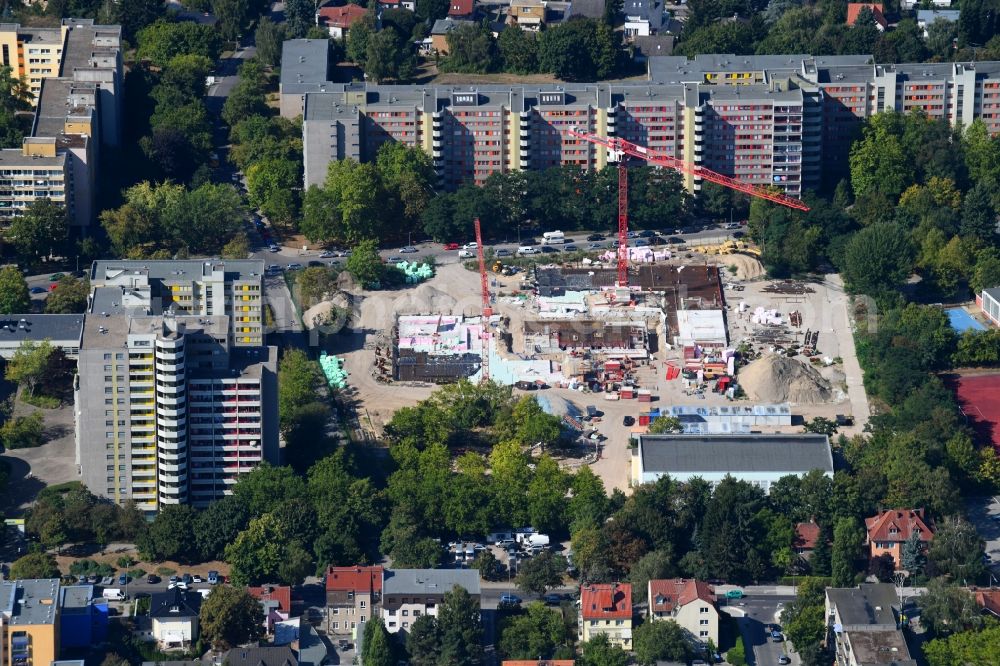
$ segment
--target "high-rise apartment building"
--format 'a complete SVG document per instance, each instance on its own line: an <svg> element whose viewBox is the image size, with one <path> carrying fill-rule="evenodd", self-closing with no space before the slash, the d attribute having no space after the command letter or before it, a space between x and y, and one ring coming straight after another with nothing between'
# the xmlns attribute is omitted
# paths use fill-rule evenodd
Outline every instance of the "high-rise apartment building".
<svg viewBox="0 0 1000 666"><path fill-rule="evenodd" d="M201 507L228 493L238 478L264 461L278 462L277 405L277 349L263 345L261 325L263 261L98 261L91 268L92 297L82 333L75 390L77 418L77 459L83 480L91 491L120 503L132 499L145 512L154 513L166 504L189 503Z"/></svg>
<svg viewBox="0 0 1000 666"><path fill-rule="evenodd" d="M846 171L848 149L865 119L887 109L903 113L919 110L959 126L980 118L992 134L1000 134L1000 62L874 65L870 56L737 56L733 55L649 56L647 80L586 84L411 86L336 84L327 80L326 44L294 39L285 45L285 60L299 56L289 73L282 72L281 109L286 118L302 114L306 186L323 183L329 161L350 158L370 162L383 142L396 141L423 148L432 158L442 187L452 189L465 182L481 183L492 173L513 170L538 170L569 164L598 169L608 164L607 151L565 135L572 126L604 137L617 136L691 163L757 184L775 186L794 196ZM700 189L700 179L685 175L685 184L692 192Z"/></svg>
<svg viewBox="0 0 1000 666"><path fill-rule="evenodd" d="M90 224L96 213L94 198L101 148L115 148L121 143L122 67L120 26L96 26L92 20L65 19L59 28L25 29L16 24L0 24L0 62L12 68L14 76L23 78L32 94L35 114L30 136L25 138L21 148L0 150L0 226L6 225L36 199L48 198L66 207L71 225L82 230Z"/></svg>

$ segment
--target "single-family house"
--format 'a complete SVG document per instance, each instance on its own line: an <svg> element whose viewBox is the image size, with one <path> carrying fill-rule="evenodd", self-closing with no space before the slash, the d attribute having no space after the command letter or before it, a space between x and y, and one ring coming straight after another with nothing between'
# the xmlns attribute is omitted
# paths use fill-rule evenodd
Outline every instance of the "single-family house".
<svg viewBox="0 0 1000 666"><path fill-rule="evenodd" d="M661 34L645 36L639 36L632 39L632 59L637 63L643 63L648 62L649 57L666 56L671 55L674 47L675 38L672 34ZM679 316L682 311L678 311Z"/></svg>
<svg viewBox="0 0 1000 666"><path fill-rule="evenodd" d="M382 618L389 633L408 632L413 622L423 615L437 616L438 610L446 594L457 586L465 589L478 605L480 601L480 581L478 571L474 570L450 569L387 569L384 573L382 588Z"/></svg>
<svg viewBox="0 0 1000 666"><path fill-rule="evenodd" d="M624 36L627 41L636 37L657 34L663 26L663 0L624 0L622 11L625 17L624 30Z"/></svg>
<svg viewBox="0 0 1000 666"><path fill-rule="evenodd" d="M632 586L627 583L614 583L612 584L589 584L581 587L580 610L578 616L580 640L585 642L600 634L606 635L611 643L619 646L626 650L632 650Z"/></svg>
<svg viewBox="0 0 1000 666"><path fill-rule="evenodd" d="M151 619L152 637L163 647L188 647L199 637L199 614L203 596L196 591L189 591L177 588L161 593L151 594L149 615Z"/></svg>
<svg viewBox="0 0 1000 666"><path fill-rule="evenodd" d="M349 4L342 6L325 6L320 8L316 15L316 24L322 27L326 27L331 37L338 39L344 39L351 26L365 16L366 9L356 4Z"/></svg>
<svg viewBox="0 0 1000 666"><path fill-rule="evenodd" d="M795 527L795 534L793 538L793 548L796 553L806 558L810 556L815 548L821 533L820 527L814 522L798 522Z"/></svg>
<svg viewBox="0 0 1000 666"><path fill-rule="evenodd" d="M290 646L268 646L237 648L230 649L225 655L222 663L228 666L298 666L299 662Z"/></svg>
<svg viewBox="0 0 1000 666"><path fill-rule="evenodd" d="M472 18L474 13L474 0L450 0L448 13L448 17L455 18Z"/></svg>
<svg viewBox="0 0 1000 666"><path fill-rule="evenodd" d="M884 15L884 6L880 3L848 3L848 7L846 24L849 26L855 25L862 10L866 8L870 10L875 21L877 29L881 32L885 31L888 26L888 22Z"/></svg>
<svg viewBox="0 0 1000 666"><path fill-rule="evenodd" d="M247 591L260 602L263 610L265 627L268 633L273 633L275 623L289 619L291 610L291 586L264 585L259 587L248 587Z"/></svg>
<svg viewBox="0 0 1000 666"><path fill-rule="evenodd" d="M378 613L381 600L384 574L383 566L378 565L373 566L329 567L326 574L326 600L328 620L328 632L337 635L350 635L369 618Z"/></svg>
<svg viewBox="0 0 1000 666"><path fill-rule="evenodd" d="M971 587L970 590L974 595L977 605L979 605L983 612L991 615L996 618L1000 618L1000 588L981 588Z"/></svg>
<svg viewBox="0 0 1000 666"><path fill-rule="evenodd" d="M710 641L715 645L719 645L719 617L714 590L710 585L702 581L691 579L676 578L653 580L648 581L648 592L649 616L651 620L673 620L695 640L705 644Z"/></svg>
<svg viewBox="0 0 1000 666"><path fill-rule="evenodd" d="M446 55L448 51L448 46L447 37L448 33L462 25L474 23L468 20L458 20L448 17L443 19L439 19L435 21L431 29L431 46L433 50L442 55Z"/></svg>
<svg viewBox="0 0 1000 666"><path fill-rule="evenodd" d="M941 20L947 23L958 23L960 12L959 10L931 9L922 9L917 11L917 23L918 27L922 32L925 39L929 36L928 27L936 21Z"/></svg>
<svg viewBox="0 0 1000 666"><path fill-rule="evenodd" d="M916 661L910 656L905 638L897 623L900 611L896 590L892 584L863 584L853 588L826 588L825 615L827 622L827 648L834 656L836 666L916 666Z"/></svg>
<svg viewBox="0 0 1000 666"><path fill-rule="evenodd" d="M866 542L869 547L869 559L875 559L888 552L893 556L896 569L901 569L903 544L915 534L924 547L933 539L934 532L926 520L924 510L920 509L897 509L881 511L878 515L866 518Z"/></svg>
<svg viewBox="0 0 1000 666"><path fill-rule="evenodd" d="M546 22L546 8L547 2L544 0L511 0L508 12L508 16L511 23L517 25L523 29L529 31L539 31Z"/></svg>

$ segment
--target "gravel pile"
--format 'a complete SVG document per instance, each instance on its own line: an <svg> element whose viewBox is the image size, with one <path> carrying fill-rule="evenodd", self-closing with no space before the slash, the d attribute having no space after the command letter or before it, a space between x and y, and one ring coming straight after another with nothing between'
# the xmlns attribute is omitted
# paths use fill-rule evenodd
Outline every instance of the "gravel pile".
<svg viewBox="0 0 1000 666"><path fill-rule="evenodd" d="M832 401L834 394L830 382L823 378L818 371L806 363L794 358L790 358L771 354L763 357L751 363L740 371L739 382L743 389L751 400L764 403L775 403L788 402L798 404L817 404Z"/></svg>

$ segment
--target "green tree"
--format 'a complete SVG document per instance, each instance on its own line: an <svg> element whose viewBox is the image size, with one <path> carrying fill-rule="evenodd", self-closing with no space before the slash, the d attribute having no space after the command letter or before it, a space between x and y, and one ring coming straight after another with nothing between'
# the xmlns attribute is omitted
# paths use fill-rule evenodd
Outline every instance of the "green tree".
<svg viewBox="0 0 1000 666"><path fill-rule="evenodd" d="M249 166L246 171L247 189L251 204L259 209L273 222L284 225L292 223L298 213L298 201L295 194L302 181L302 167L300 162L284 159L264 159Z"/></svg>
<svg viewBox="0 0 1000 666"><path fill-rule="evenodd" d="M425 614L416 619L406 637L406 647L410 657L410 662L416 666L435 666L440 663L441 653L441 626L437 617Z"/></svg>
<svg viewBox="0 0 1000 666"><path fill-rule="evenodd" d="M251 248L249 239L245 233L237 233L231 240L224 245L221 251L221 255L223 259L236 260L243 260L249 257L251 252Z"/></svg>
<svg viewBox="0 0 1000 666"><path fill-rule="evenodd" d="M621 647L611 644L606 634L598 634L589 641L581 644L581 655L577 662L581 666L626 666L629 662L629 656Z"/></svg>
<svg viewBox="0 0 1000 666"><path fill-rule="evenodd" d="M645 603L647 595L649 581L671 577L676 573L676 568L670 554L667 549L650 551L641 557L632 567L629 573L628 581L632 584L634 603Z"/></svg>
<svg viewBox="0 0 1000 666"><path fill-rule="evenodd" d="M8 231L9 236L20 254L36 260L64 255L67 250L69 238L68 222L66 210L60 205L47 198L34 200L26 209L23 214L14 218Z"/></svg>
<svg viewBox="0 0 1000 666"><path fill-rule="evenodd" d="M639 663L652 666L661 661L687 662L691 657L691 650L684 630L674 620L646 621L634 629L633 646Z"/></svg>
<svg viewBox="0 0 1000 666"><path fill-rule="evenodd" d="M216 650L225 650L244 645L260 637L263 632L260 603L244 588L225 585L216 585L202 604L199 615L199 621L202 638Z"/></svg>
<svg viewBox="0 0 1000 666"><path fill-rule="evenodd" d="M218 28L223 39L231 41L238 39L246 26L249 16L249 4L243 0L211 0L212 12L216 16Z"/></svg>
<svg viewBox="0 0 1000 666"><path fill-rule="evenodd" d="M837 521L834 531L834 537L831 564L834 587L849 587L854 584L856 572L855 562L860 551L864 536L854 520L849 518L842 518Z"/></svg>
<svg viewBox="0 0 1000 666"><path fill-rule="evenodd" d="M552 658L557 649L567 645L570 639L565 622L558 611L551 610L540 603L536 602L528 605L525 612L505 618L500 623L498 649L504 659L514 660L545 659Z"/></svg>
<svg viewBox="0 0 1000 666"><path fill-rule="evenodd" d="M45 384L53 372L55 364L58 360L57 351L47 339L39 343L29 340L19 346L7 363L4 374L7 380L17 383L27 396L33 396L40 384Z"/></svg>
<svg viewBox="0 0 1000 666"><path fill-rule="evenodd" d="M309 28L315 23L316 7L311 0L287 0L285 6L285 14L288 33L288 37L293 39L304 37Z"/></svg>
<svg viewBox="0 0 1000 666"><path fill-rule="evenodd" d="M174 57L184 55L199 55L211 61L217 60L220 52L221 45L218 33L212 26L190 21L175 21L159 20L139 31L137 55L160 67L165 67Z"/></svg>
<svg viewBox="0 0 1000 666"><path fill-rule="evenodd" d="M361 659L361 666L393 666L396 662L393 656L392 643L381 617L374 617L364 626L364 636Z"/></svg>
<svg viewBox="0 0 1000 666"><path fill-rule="evenodd" d="M195 520L193 529L196 546L202 561L221 559L224 555L225 546L235 540L238 535L246 526L249 521L250 515L246 507L236 497L229 495L213 502L205 509L199 512Z"/></svg>
<svg viewBox="0 0 1000 666"><path fill-rule="evenodd" d="M615 74L619 65L620 51L611 29L605 22L594 19L584 18L561 23L541 33L538 46L539 69L553 74L561 79L571 81L591 81L607 78Z"/></svg>
<svg viewBox="0 0 1000 666"><path fill-rule="evenodd" d="M543 595L549 588L561 585L566 568L566 559L562 556L548 551L544 551L538 555L528 559L519 566L516 582L518 588L528 594Z"/></svg>
<svg viewBox="0 0 1000 666"><path fill-rule="evenodd" d="M242 474L233 488L233 496L244 508L247 514L253 517L258 517L266 513L275 506L289 500L306 497L307 489L303 479L287 466L275 467L265 463L246 474ZM279 412L281 398L279 394ZM279 387L281 382L279 373Z"/></svg>
<svg viewBox="0 0 1000 666"><path fill-rule="evenodd" d="M943 637L954 633L982 628L984 620L973 594L954 583L941 578L934 578L928 582L926 593L916 599L921 611L920 617L921 625L937 637Z"/></svg>
<svg viewBox="0 0 1000 666"><path fill-rule="evenodd" d="M415 223L428 204L434 192L436 177L431 159L423 150L396 142L387 142L380 147L376 159L376 166L381 183L387 192L395 192L398 197L402 208L400 212L411 224Z"/></svg>
<svg viewBox="0 0 1000 666"><path fill-rule="evenodd" d="M462 24L447 34L448 54L442 64L442 68L446 71L484 74L496 69L498 59L496 42L489 28L482 24Z"/></svg>
<svg viewBox="0 0 1000 666"><path fill-rule="evenodd" d="M726 652L725 657L726 662L731 666L747 666L747 663L745 651L745 645L741 636L736 639L734 646L730 650Z"/></svg>
<svg viewBox="0 0 1000 666"><path fill-rule="evenodd" d="M416 5L416 15L421 21L433 23L435 20L444 18L448 14L450 3L446 0L417 0Z"/></svg>
<svg viewBox="0 0 1000 666"><path fill-rule="evenodd" d="M171 560L183 563L197 562L198 556L194 535L195 510L188 505L178 504L167 504L160 510L139 544L139 549L145 558L155 561Z"/></svg>
<svg viewBox="0 0 1000 666"><path fill-rule="evenodd" d="M524 75L538 73L538 40L535 34L525 31L515 24L504 29L497 39L497 48L504 71Z"/></svg>
<svg viewBox="0 0 1000 666"><path fill-rule="evenodd" d="M894 128L898 121L892 112L875 115L871 118L863 131L863 137L852 145L850 155L851 184L856 196L860 197L873 192L878 192L891 197L899 196L914 179L912 164L908 160L899 137Z"/></svg>
<svg viewBox="0 0 1000 666"><path fill-rule="evenodd" d="M90 292L88 281L78 279L70 275L64 275L57 283L56 288L50 292L45 302L45 312L49 314L76 314L85 312Z"/></svg>
<svg viewBox="0 0 1000 666"><path fill-rule="evenodd" d="M0 268L0 314L6 315L30 312L30 296L27 285L21 273L16 266L8 265Z"/></svg>
<svg viewBox="0 0 1000 666"><path fill-rule="evenodd" d="M43 552L31 552L16 560L10 565L10 579L15 580L42 579L57 578L61 575L55 559L51 554Z"/></svg>
<svg viewBox="0 0 1000 666"><path fill-rule="evenodd" d="M285 530L270 513L257 518L252 519L245 530L240 533L234 541L225 547L225 561L230 564L232 582L237 585L254 585L276 580L282 565L287 544Z"/></svg>
<svg viewBox="0 0 1000 666"><path fill-rule="evenodd" d="M280 66L282 45L286 38L285 25L273 23L268 17L263 17L259 22L255 32L255 42L257 49L257 57L265 64L271 67Z"/></svg>
<svg viewBox="0 0 1000 666"><path fill-rule="evenodd" d="M911 272L913 257L912 247L905 232L893 223L878 223L862 229L848 242L845 255L844 276L849 287L853 292L875 296L881 294L902 284Z"/></svg>
<svg viewBox="0 0 1000 666"><path fill-rule="evenodd" d="M121 0L113 6L110 23L116 23L121 25L123 35L127 41L133 42L141 29L150 24L165 13L164 4L156 0Z"/></svg>
<svg viewBox="0 0 1000 666"><path fill-rule="evenodd" d="M479 602L473 599L467 590L457 585L446 593L438 611L438 620L440 627L440 663L453 664L457 666L476 666L482 662L482 627Z"/></svg>
<svg viewBox="0 0 1000 666"><path fill-rule="evenodd" d="M530 523L538 529L548 532L564 532L566 528L568 503L567 495L570 485L570 477L560 467L556 461L546 454L537 460L535 472L527 488L527 509Z"/></svg>
<svg viewBox="0 0 1000 666"><path fill-rule="evenodd" d="M970 664L994 665L1000 663L1000 625L992 623L980 631L968 631L957 633L948 637L932 640L925 644L924 653L930 666L963 666Z"/></svg>
<svg viewBox="0 0 1000 666"><path fill-rule="evenodd" d="M985 569L982 562L983 548L983 541L973 526L962 518L955 516L941 521L931 543L928 554L928 558L942 575L949 575L953 581L967 584L978 579Z"/></svg>
<svg viewBox="0 0 1000 666"><path fill-rule="evenodd" d="M389 79L402 80L409 78L413 71L413 57L411 52L395 30L381 30L372 35L367 41L364 65L365 73L369 79L377 83L381 83Z"/></svg>
<svg viewBox="0 0 1000 666"><path fill-rule="evenodd" d="M15 416L8 418L0 428L0 441L7 449L33 448L41 445L45 442L44 433L44 417L40 411L35 411L26 416Z"/></svg>
<svg viewBox="0 0 1000 666"><path fill-rule="evenodd" d="M351 256L347 258L346 269L360 285L366 286L377 285L383 277L385 268L379 255L376 240L362 240L353 248Z"/></svg>
<svg viewBox="0 0 1000 666"><path fill-rule="evenodd" d="M305 210L301 230L314 243L336 239L354 245L363 240L381 237L385 230L384 203L387 197L383 187L375 164L369 163L361 164L352 160L338 160L330 163L322 194L307 193Z"/></svg>
<svg viewBox="0 0 1000 666"><path fill-rule="evenodd" d="M357 64L364 68L367 60L369 44L376 33L375 21L373 15L367 14L352 25L346 39L346 56L348 60Z"/></svg>
<svg viewBox="0 0 1000 666"><path fill-rule="evenodd" d="M682 430L680 422L676 417L659 416L653 420L649 427L649 434L659 434L679 432Z"/></svg>

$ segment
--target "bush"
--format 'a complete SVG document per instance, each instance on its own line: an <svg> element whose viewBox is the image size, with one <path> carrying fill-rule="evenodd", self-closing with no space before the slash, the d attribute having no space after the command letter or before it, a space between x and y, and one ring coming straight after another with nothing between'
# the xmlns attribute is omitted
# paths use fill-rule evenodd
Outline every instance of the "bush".
<svg viewBox="0 0 1000 666"><path fill-rule="evenodd" d="M726 662L732 666L747 666L747 662L745 652L745 646L741 636L737 636L736 644L725 654Z"/></svg>
<svg viewBox="0 0 1000 666"><path fill-rule="evenodd" d="M27 416L19 416L8 419L0 428L0 440L7 449L31 448L39 446L44 443L44 420L42 414L36 411Z"/></svg>

